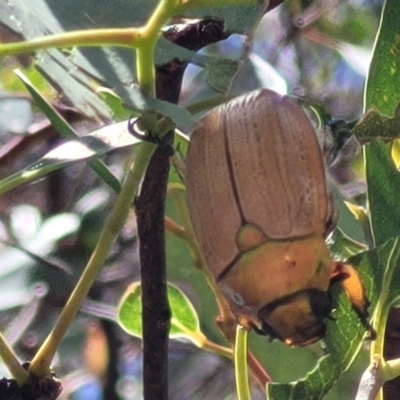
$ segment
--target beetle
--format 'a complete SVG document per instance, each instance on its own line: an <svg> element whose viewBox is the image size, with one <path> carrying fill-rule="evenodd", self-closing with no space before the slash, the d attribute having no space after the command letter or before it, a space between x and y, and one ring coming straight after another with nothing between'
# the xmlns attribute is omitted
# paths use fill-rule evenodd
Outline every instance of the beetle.
<svg viewBox="0 0 400 400"><path fill-rule="evenodd" d="M267 334L288 344L304 346L315 342L324 336L326 329L325 319L330 317L332 306L329 290L332 283L345 277L348 271L342 264L332 261L325 239L332 224L330 201L327 188L323 158L315 130L303 108L293 99L266 89L260 89L238 97L212 110L201 119L193 131L186 160L186 182L189 209L195 233L206 263L228 300L234 313L242 323L255 328L258 333ZM362 295L359 299L359 312L365 314L367 304Z"/></svg>

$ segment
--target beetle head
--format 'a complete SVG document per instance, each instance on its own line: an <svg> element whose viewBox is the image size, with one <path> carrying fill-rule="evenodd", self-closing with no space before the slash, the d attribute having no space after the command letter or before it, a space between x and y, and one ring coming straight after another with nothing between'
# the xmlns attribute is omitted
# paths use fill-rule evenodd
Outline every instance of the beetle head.
<svg viewBox="0 0 400 400"><path fill-rule="evenodd" d="M261 321L262 331L270 336L274 338L278 338L289 345L294 345L305 346L313 343L324 337L326 329L324 319L330 316L332 309L332 304L330 296L327 292L315 289L302 290L279 299L265 306L258 312L258 316Z"/></svg>

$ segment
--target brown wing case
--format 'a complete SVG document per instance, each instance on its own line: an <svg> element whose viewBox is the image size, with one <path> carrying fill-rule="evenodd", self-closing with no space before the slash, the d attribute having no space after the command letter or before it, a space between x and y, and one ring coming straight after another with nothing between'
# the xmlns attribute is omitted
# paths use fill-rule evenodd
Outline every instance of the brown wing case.
<svg viewBox="0 0 400 400"><path fill-rule="evenodd" d="M239 254L236 239L240 227L248 223L257 225L270 240L290 239L324 232L328 214L328 200L322 156L314 128L303 110L294 100L265 89L249 93L213 110L204 116L193 133L187 158L186 182L190 209L195 232L209 268L218 277Z"/></svg>

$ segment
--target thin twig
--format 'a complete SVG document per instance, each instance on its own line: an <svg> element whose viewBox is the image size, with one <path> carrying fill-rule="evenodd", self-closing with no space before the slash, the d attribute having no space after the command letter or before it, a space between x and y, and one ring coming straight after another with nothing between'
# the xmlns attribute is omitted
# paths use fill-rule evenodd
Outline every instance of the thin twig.
<svg viewBox="0 0 400 400"><path fill-rule="evenodd" d="M6 365L14 379L16 379L19 384L24 384L28 379L28 375L27 371L23 368L21 364L18 360L15 354L5 339L2 333L0 333L0 352L3 363Z"/></svg>

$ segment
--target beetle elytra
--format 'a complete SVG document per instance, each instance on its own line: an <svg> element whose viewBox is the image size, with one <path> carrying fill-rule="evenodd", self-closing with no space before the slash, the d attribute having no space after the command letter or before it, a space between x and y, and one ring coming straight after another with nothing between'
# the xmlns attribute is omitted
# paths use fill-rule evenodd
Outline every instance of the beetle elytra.
<svg viewBox="0 0 400 400"><path fill-rule="evenodd" d="M212 110L201 119L193 132L186 162L186 182L189 207L195 233L207 265L228 299L234 312L241 321L245 320L258 331L280 339L291 345L307 345L323 337L326 329L324 319L330 315L332 309L329 291L332 276L337 273L337 266L332 260L324 239L330 222L330 209L323 160L315 130L303 109L291 98L266 89L261 89L242 96Z"/></svg>

